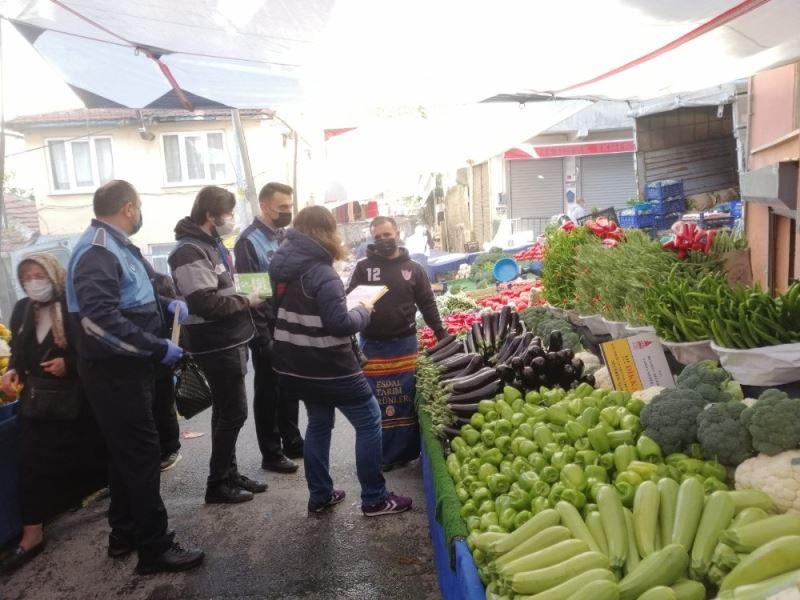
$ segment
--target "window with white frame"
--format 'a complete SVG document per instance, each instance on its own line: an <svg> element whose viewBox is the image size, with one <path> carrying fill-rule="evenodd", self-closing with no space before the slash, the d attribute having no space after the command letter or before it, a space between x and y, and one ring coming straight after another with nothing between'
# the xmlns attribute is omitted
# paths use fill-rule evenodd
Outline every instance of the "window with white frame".
<svg viewBox="0 0 800 600"><path fill-rule="evenodd" d="M49 167L53 192L75 192L92 191L99 186L113 178L113 161L111 137L90 137L77 139L46 139L49 161Z"/></svg>
<svg viewBox="0 0 800 600"><path fill-rule="evenodd" d="M225 149L224 132L187 132L185 133L162 134L162 142L165 171L165 183L174 185L198 183L224 182L228 177L227 159Z"/></svg>

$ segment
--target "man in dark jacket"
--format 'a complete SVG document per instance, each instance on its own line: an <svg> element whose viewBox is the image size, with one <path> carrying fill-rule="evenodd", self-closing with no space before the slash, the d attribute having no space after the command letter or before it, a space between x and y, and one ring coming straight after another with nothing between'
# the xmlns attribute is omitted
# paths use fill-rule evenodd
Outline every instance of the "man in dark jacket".
<svg viewBox="0 0 800 600"><path fill-rule="evenodd" d="M251 310L256 329L256 334L250 344L254 369L254 388L253 409L257 438L262 457L262 468L281 473L294 473L299 466L289 458L301 458L303 454L303 440L298 427L298 401L287 398L281 398L272 365L271 346L275 317L272 300L262 303ZM267 273L273 256L283 239L286 226L291 222L293 206L292 187L279 183L269 183L260 190L259 201L261 213L240 235L234 248L237 273Z"/></svg>
<svg viewBox="0 0 800 600"><path fill-rule="evenodd" d="M236 461L236 444L239 432L247 417L247 404L244 378L247 367L247 345L256 333L249 310L262 302L256 293L246 297L236 293L232 272L232 260L220 237L232 233L235 198L231 192L216 186L207 186L198 193L190 215L177 223L174 234L178 243L168 260L178 293L186 300L191 314L184 329L186 347L207 377L212 393L212 450L205 499L206 503L238 503L254 499L252 494L266 491L267 484L249 479L239 473Z"/></svg>
<svg viewBox="0 0 800 600"><path fill-rule="evenodd" d="M160 495L160 445L153 415L154 363L172 364L183 354L181 348L160 336L165 328L165 311L186 315L186 305L180 301L161 298L155 293L152 269L128 236L135 234L142 226L141 200L131 183L114 179L95 191L93 206L96 217L77 243L70 260L67 279L67 303L77 340L79 375L109 450L111 503L107 516L112 529L107 552L111 558L121 557L136 549L139 556L137 570L140 574L191 569L203 562L203 551L183 549L167 529L167 514Z"/></svg>
<svg viewBox="0 0 800 600"><path fill-rule="evenodd" d="M409 462L419 455L419 432L414 410L414 361L417 349L416 330L416 314L418 307L424 319L439 339L446 335L427 275L421 265L410 259L407 250L399 246L399 232L394 218L379 216L373 220L370 227L375 242L368 247L366 258L358 262L348 285L348 293L360 285L388 286L388 292L377 301L369 324L360 335L363 352L370 360L364 370L382 409L383 427L383 462L386 469Z"/></svg>

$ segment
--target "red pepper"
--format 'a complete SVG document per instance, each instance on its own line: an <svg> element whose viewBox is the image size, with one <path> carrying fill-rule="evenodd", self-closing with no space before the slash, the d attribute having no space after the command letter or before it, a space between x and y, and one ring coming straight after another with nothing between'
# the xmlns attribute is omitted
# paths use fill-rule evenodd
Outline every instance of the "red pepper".
<svg viewBox="0 0 800 600"><path fill-rule="evenodd" d="M566 232L570 232L574 230L575 226L574 222L570 221L567 221L561 225L561 229Z"/></svg>

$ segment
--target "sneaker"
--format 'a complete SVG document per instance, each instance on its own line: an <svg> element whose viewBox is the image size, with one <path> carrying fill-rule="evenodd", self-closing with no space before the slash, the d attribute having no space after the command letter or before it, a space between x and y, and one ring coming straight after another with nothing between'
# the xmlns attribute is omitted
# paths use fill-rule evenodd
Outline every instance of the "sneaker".
<svg viewBox="0 0 800 600"><path fill-rule="evenodd" d="M163 553L157 557L147 560L140 559L136 568L136 572L140 575L145 575L160 572L176 572L188 570L197 567L203 562L204 556L204 551L197 549L188 549L184 548L177 542L172 542L169 548Z"/></svg>
<svg viewBox="0 0 800 600"><path fill-rule="evenodd" d="M160 470L163 472L171 469L182 459L182 455L177 451L162 457L160 464Z"/></svg>
<svg viewBox="0 0 800 600"><path fill-rule="evenodd" d="M341 490L334 490L330 498L326 501L321 503L317 503L310 501L308 503L308 512L320 513L329 508L343 501L346 495L345 491Z"/></svg>
<svg viewBox="0 0 800 600"><path fill-rule="evenodd" d="M205 495L205 504L236 504L252 500L254 496L251 492L228 482L223 482L207 487Z"/></svg>
<svg viewBox="0 0 800 600"><path fill-rule="evenodd" d="M369 517L401 513L410 509L412 505L412 499L408 497L399 496L391 492L384 500L374 505L368 506L362 505L362 511L365 516Z"/></svg>
<svg viewBox="0 0 800 600"><path fill-rule="evenodd" d="M279 456L281 457L266 459L266 458L262 460L262 469L285 474L295 473L299 467L296 463L289 459L284 455Z"/></svg>
<svg viewBox="0 0 800 600"><path fill-rule="evenodd" d="M231 478L231 483L236 486L254 494L264 492L268 489L268 485L266 482L256 481L240 474L236 474Z"/></svg>

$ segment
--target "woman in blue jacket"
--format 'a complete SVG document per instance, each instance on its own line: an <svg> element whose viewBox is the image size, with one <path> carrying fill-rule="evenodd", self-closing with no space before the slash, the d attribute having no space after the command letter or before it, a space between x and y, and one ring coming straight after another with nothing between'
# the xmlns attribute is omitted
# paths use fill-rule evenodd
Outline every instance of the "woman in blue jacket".
<svg viewBox="0 0 800 600"><path fill-rule="evenodd" d="M308 423L304 447L304 468L310 495L308 506L310 512L320 512L344 500L345 491L334 489L329 470L329 456L335 409L339 409L355 428L357 473L361 487L362 511L367 517L404 512L411 507L412 499L387 492L382 470L381 412L354 352L351 337L368 325L371 307L361 306L348 310L343 282L333 267L333 262L344 257L346 251L338 234L333 214L322 206L311 206L299 212L284 242L274 255L269 269L275 290L276 320L273 351L273 367L280 377L281 392L306 403Z"/></svg>

